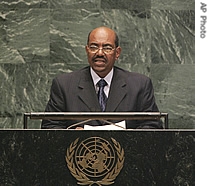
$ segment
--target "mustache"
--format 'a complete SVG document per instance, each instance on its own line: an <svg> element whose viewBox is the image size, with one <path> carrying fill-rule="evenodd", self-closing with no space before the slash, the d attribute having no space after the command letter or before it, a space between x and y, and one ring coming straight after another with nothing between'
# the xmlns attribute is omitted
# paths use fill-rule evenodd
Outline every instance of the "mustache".
<svg viewBox="0 0 210 186"><path fill-rule="evenodd" d="M93 56L93 61L95 61L97 59L103 59L104 61L108 61L107 60L105 57L101 56L95 56L94 58Z"/></svg>

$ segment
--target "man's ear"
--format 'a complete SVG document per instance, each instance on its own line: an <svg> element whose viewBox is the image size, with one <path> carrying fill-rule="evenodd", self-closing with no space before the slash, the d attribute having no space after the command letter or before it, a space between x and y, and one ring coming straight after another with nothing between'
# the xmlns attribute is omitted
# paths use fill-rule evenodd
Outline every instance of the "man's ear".
<svg viewBox="0 0 210 186"><path fill-rule="evenodd" d="M116 49L116 55L115 60L117 60L119 58L121 51L122 50L120 46L119 45Z"/></svg>
<svg viewBox="0 0 210 186"><path fill-rule="evenodd" d="M88 46L86 44L85 48L87 55L88 53Z"/></svg>

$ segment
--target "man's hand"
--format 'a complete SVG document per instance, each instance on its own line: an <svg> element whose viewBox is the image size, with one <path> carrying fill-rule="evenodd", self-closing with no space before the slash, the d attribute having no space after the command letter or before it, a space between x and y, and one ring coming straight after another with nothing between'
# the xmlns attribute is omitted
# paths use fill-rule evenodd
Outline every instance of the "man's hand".
<svg viewBox="0 0 210 186"><path fill-rule="evenodd" d="M84 130L84 128L82 127L76 127L76 130Z"/></svg>

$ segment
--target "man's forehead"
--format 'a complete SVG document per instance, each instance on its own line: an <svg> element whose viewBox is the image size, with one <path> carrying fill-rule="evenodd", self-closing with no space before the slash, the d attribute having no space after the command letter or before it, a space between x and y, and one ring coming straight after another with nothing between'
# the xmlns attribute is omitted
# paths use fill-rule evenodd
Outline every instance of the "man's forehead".
<svg viewBox="0 0 210 186"><path fill-rule="evenodd" d="M112 30L108 29L95 29L97 30L93 30L90 35L90 42L96 41L95 42L101 41L102 43L102 41L105 42L114 42L115 38L115 34Z"/></svg>

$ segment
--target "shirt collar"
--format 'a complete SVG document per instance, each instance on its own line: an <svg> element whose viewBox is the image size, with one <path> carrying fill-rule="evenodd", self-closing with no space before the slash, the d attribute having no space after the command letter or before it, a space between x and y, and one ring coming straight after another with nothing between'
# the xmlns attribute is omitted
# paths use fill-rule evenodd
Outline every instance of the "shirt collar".
<svg viewBox="0 0 210 186"><path fill-rule="evenodd" d="M113 67L111 70L104 78L100 78L95 72L92 68L91 66L91 71L90 69L91 73L91 74L95 87L96 85L100 79L104 79L107 83L110 88L112 78L113 76Z"/></svg>

